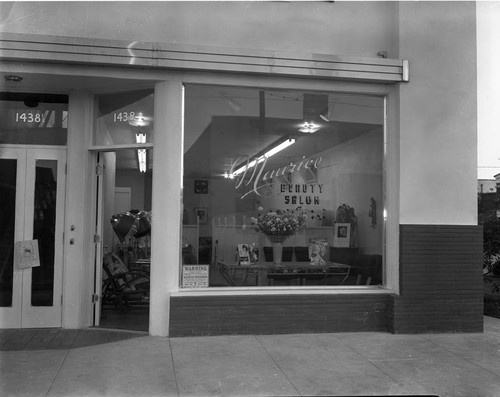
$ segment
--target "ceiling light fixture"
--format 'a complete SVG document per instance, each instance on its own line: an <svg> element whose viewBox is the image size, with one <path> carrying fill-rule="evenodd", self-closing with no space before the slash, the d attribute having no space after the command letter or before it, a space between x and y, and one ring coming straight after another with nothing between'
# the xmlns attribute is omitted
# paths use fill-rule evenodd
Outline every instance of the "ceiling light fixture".
<svg viewBox="0 0 500 397"><path fill-rule="evenodd" d="M130 119L129 121L129 125L135 126L138 127L143 127L148 126L150 125L150 121L145 117L143 115L140 111L135 117Z"/></svg>
<svg viewBox="0 0 500 397"><path fill-rule="evenodd" d="M137 133L136 134L136 143L141 144L147 143L146 142L146 134L141 132Z"/></svg>
<svg viewBox="0 0 500 397"><path fill-rule="evenodd" d="M139 170L140 172L145 173L147 169L147 160L146 149L138 149L137 153L138 155ZM136 136L136 143L141 144L145 144L146 142L146 134L144 133L137 133Z"/></svg>
<svg viewBox="0 0 500 397"><path fill-rule="evenodd" d="M327 114L320 114L319 116L323 121L327 122L331 121L330 120Z"/></svg>
<svg viewBox="0 0 500 397"><path fill-rule="evenodd" d="M227 103L233 111L237 113L241 110L242 106L239 102L232 98L228 97L226 92L221 92L221 91L217 93L227 102Z"/></svg>
<svg viewBox="0 0 500 397"><path fill-rule="evenodd" d="M262 155L248 163L242 166L236 170L231 174L225 173L225 177L231 179L245 171L253 167L262 162L267 158L269 158L279 152L283 150L289 146L295 143L296 139L291 138L284 141L273 147L267 151Z"/></svg>
<svg viewBox="0 0 500 397"><path fill-rule="evenodd" d="M224 98L233 111L237 113L241 110L242 106L240 103L233 99L226 97L224 97Z"/></svg>
<svg viewBox="0 0 500 397"><path fill-rule="evenodd" d="M321 126L312 122L305 121L301 126L299 129L300 132L305 133L315 133Z"/></svg>
<svg viewBox="0 0 500 397"><path fill-rule="evenodd" d="M322 111L319 115L320 118L327 123L333 120L333 114L334 106L333 104Z"/></svg>
<svg viewBox="0 0 500 397"><path fill-rule="evenodd" d="M139 148L138 153L139 170L141 173L145 173L147 169L147 160L146 149L140 149Z"/></svg>

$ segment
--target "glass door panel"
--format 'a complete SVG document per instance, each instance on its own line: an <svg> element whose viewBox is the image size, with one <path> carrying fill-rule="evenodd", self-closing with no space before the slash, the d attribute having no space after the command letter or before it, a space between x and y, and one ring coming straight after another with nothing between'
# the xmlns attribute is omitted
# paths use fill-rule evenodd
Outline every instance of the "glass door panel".
<svg viewBox="0 0 500 397"><path fill-rule="evenodd" d="M24 240L24 220L26 153L26 149L2 148L0 152L0 219L2 219L2 228L0 228L0 328L17 328L21 326L22 284L22 272L14 263L15 242Z"/></svg>
<svg viewBox="0 0 500 397"><path fill-rule="evenodd" d="M14 249L13 245L15 233L16 186L17 166L17 159L0 159L0 186L1 190L0 199L0 219L2 219L2 227L0 230L0 307L11 307L13 299L14 256Z"/></svg>
<svg viewBox="0 0 500 397"><path fill-rule="evenodd" d="M54 278L55 238L57 191L57 160L36 160L35 186L33 232L33 239L37 239L39 247L40 266L32 268L31 303L34 306L53 306Z"/></svg>
<svg viewBox="0 0 500 397"><path fill-rule="evenodd" d="M66 150L62 149L53 149L31 148L27 150L26 171L26 196L24 230L25 240L37 240L40 260L40 266L23 269L23 295L22 328L45 327L61 327L62 293L63 241L65 176Z"/></svg>

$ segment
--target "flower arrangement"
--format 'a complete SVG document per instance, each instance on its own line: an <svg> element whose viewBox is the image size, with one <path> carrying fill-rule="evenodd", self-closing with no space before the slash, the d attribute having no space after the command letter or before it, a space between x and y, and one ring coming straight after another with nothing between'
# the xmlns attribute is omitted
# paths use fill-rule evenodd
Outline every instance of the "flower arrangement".
<svg viewBox="0 0 500 397"><path fill-rule="evenodd" d="M343 223L352 223L356 222L356 217L354 208L344 203L337 208L337 211L336 222Z"/></svg>
<svg viewBox="0 0 500 397"><path fill-rule="evenodd" d="M254 226L256 231L261 232L267 236L271 242L282 242L286 239L305 227L306 220L305 216L296 214L290 210L280 211L282 210L269 210L265 213L262 207L259 207L259 213L257 217L252 217L251 222Z"/></svg>

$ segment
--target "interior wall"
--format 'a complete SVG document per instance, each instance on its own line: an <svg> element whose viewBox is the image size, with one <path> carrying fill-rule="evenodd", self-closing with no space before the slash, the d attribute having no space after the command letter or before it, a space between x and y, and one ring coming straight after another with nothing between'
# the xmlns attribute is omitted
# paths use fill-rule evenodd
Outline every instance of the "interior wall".
<svg viewBox="0 0 500 397"><path fill-rule="evenodd" d="M361 248L364 253L371 254L382 254L383 220L382 214L383 202L382 182L383 140L383 129L378 129L334 147L320 154L326 159L331 159L332 167L318 170L318 179L331 181L327 186L332 190L327 193L332 199L332 208L336 215L338 206L345 203L353 207L357 217L357 246ZM368 215L370 208L370 200L373 197L378 205L377 214L378 224L376 228L370 227L371 219Z"/></svg>
<svg viewBox="0 0 500 397"><path fill-rule="evenodd" d="M125 187L131 187L131 203L132 209L145 210L145 200L144 202L145 194L145 174L141 173L137 170L116 170L116 180L115 182L116 186Z"/></svg>

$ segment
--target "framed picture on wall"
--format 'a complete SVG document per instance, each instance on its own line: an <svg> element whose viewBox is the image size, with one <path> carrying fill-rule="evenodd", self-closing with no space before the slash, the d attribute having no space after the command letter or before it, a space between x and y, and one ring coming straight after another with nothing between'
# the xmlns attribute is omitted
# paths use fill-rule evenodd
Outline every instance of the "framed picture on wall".
<svg viewBox="0 0 500 397"><path fill-rule="evenodd" d="M246 265L250 264L250 247L246 244L239 244L237 245L238 257L238 261L240 265Z"/></svg>
<svg viewBox="0 0 500 397"><path fill-rule="evenodd" d="M350 236L351 224L349 223L335 223L334 226L334 247L349 247L350 245Z"/></svg>
<svg viewBox="0 0 500 397"><path fill-rule="evenodd" d="M199 223L202 224L206 224L208 221L208 208L204 207L198 207L194 209L195 213L195 214L199 219Z"/></svg>
<svg viewBox="0 0 500 397"><path fill-rule="evenodd" d="M208 194L208 180L195 180L194 183L194 193L197 194Z"/></svg>

